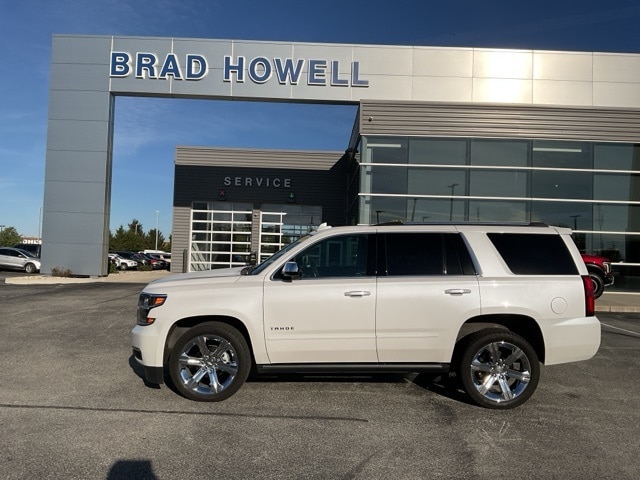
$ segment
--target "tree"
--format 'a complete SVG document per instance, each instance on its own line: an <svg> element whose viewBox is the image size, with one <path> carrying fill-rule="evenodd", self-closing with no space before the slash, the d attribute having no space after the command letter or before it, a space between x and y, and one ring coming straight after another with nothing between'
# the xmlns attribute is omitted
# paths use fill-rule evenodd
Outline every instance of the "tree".
<svg viewBox="0 0 640 480"><path fill-rule="evenodd" d="M151 229L145 237L145 241L146 249L153 249L162 250L165 242L164 236L163 236L162 232L158 231L157 248L156 247L156 229Z"/></svg>
<svg viewBox="0 0 640 480"><path fill-rule="evenodd" d="M133 232L134 234L144 236L144 232L142 224L136 219L134 218L128 225L128 230L129 232Z"/></svg>
<svg viewBox="0 0 640 480"><path fill-rule="evenodd" d="M8 226L10 227L3 228L0 234L0 246L7 246L11 247L22 242L22 237L14 227Z"/></svg>
<svg viewBox="0 0 640 480"><path fill-rule="evenodd" d="M136 234L135 227L125 231L123 226L119 226L115 233L110 235L109 249L112 251L139 251L145 249L144 237L142 233ZM132 223L128 226L131 227Z"/></svg>

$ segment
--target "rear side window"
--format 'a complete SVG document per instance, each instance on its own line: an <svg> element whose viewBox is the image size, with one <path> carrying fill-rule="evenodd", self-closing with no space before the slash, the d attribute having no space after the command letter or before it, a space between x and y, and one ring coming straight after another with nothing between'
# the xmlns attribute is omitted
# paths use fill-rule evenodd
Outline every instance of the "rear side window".
<svg viewBox="0 0 640 480"><path fill-rule="evenodd" d="M578 271L574 261L563 240L559 235L498 233L488 233L487 235L498 251L511 271L515 274L528 275L576 275Z"/></svg>
<svg viewBox="0 0 640 480"><path fill-rule="evenodd" d="M384 233L384 267L378 270L391 276L440 275L453 275L476 274L466 246L459 234L448 234L427 232L423 233L415 232Z"/></svg>

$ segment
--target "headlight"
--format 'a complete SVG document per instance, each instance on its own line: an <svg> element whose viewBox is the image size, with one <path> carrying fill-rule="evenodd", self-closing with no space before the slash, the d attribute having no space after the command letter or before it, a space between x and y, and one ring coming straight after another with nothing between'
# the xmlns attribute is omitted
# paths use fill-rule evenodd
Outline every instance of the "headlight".
<svg viewBox="0 0 640 480"><path fill-rule="evenodd" d="M151 294L143 293L139 296L137 315L137 324L144 326L154 323L155 318L149 316L151 309L162 305L166 302L167 295L161 294Z"/></svg>

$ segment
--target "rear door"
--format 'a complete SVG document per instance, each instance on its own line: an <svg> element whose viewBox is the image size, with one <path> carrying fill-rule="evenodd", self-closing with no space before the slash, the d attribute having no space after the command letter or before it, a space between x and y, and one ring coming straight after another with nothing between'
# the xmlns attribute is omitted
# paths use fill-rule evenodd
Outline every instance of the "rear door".
<svg viewBox="0 0 640 480"><path fill-rule="evenodd" d="M480 313L480 302L479 287L472 261L462 237L456 232L421 231L417 232L393 232L381 234L379 240L380 262L377 289L376 318L376 332L379 362L403 362L414 363L449 362L454 344L461 324L470 317Z"/></svg>

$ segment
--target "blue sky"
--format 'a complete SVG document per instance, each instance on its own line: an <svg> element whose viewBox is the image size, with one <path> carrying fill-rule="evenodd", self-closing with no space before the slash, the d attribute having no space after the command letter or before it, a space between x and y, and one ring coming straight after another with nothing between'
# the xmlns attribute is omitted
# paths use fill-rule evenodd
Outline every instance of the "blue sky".
<svg viewBox="0 0 640 480"><path fill-rule="evenodd" d="M23 235L37 236L43 196L51 39L52 34L124 35L360 44L480 47L640 53L640 4L635 0L615 1L541 1L533 2L497 1L360 0L311 2L288 0L257 1L180 0L0 0L0 225L13 226ZM176 145L195 145L258 148L345 150L356 111L354 106L317 105L129 98L118 98L116 104L111 221L111 231L137 217L146 230L155 227L157 209L160 230L167 238L170 232L173 188L173 162Z"/></svg>

